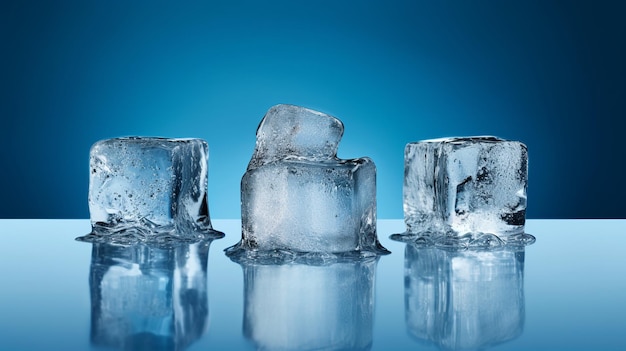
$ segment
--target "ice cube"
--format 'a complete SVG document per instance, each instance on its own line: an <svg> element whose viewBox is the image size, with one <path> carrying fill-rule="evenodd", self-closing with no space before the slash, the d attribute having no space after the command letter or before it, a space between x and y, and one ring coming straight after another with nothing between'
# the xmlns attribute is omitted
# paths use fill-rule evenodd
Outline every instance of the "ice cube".
<svg viewBox="0 0 626 351"><path fill-rule="evenodd" d="M244 335L254 343L258 350L367 350L372 342L374 302L374 284L377 258L347 261L322 266L299 264L275 265L266 265L254 263L242 263L244 274Z"/></svg>
<svg viewBox="0 0 626 351"><path fill-rule="evenodd" d="M193 237L202 232L212 232L207 203L208 145L203 139L176 139L133 137L125 137L99 141L92 146L90 156L89 208L94 234L105 236L130 231L146 238L164 233L177 237Z"/></svg>
<svg viewBox="0 0 626 351"><path fill-rule="evenodd" d="M439 235L446 233L460 236L469 235L495 234L502 240L511 235L523 233L525 221L527 178L527 147L518 141L509 141L493 137L468 137L458 138L436 139L407 144L405 151L405 174L403 191L405 220L408 234Z"/></svg>
<svg viewBox="0 0 626 351"><path fill-rule="evenodd" d="M460 349L466 350L485 349L490 346L516 338L522 333L525 316L525 304L523 287L524 247L485 251L481 250L453 251L434 248L424 248L408 244L405 251L405 307L407 330L418 339L431 342L443 349L455 350Z"/></svg>
<svg viewBox="0 0 626 351"><path fill-rule="evenodd" d="M191 244L183 243L167 247L159 247L142 244L131 246L122 246L105 243L95 243L92 250L90 274L91 308L91 341L93 345L126 350L136 349L165 350L182 350L202 336L208 327L208 306L206 270L210 241Z"/></svg>
<svg viewBox="0 0 626 351"><path fill-rule="evenodd" d="M248 168L256 168L265 164L290 159L300 159L314 161L322 161L337 160L336 156L339 142L343 134L344 127L342 122L336 118L316 111L299 106L280 104L270 108L261 122L257 130L257 139L255 151L249 164Z"/></svg>
<svg viewBox="0 0 626 351"><path fill-rule="evenodd" d="M368 159L360 159L341 164L337 162L325 163L310 163L292 160L267 165L247 172L242 179L242 210L243 228L248 240L259 250L269 250L281 248L304 252L342 252L356 250L368 241L360 236L375 235L375 165Z"/></svg>
<svg viewBox="0 0 626 351"><path fill-rule="evenodd" d="M289 250L293 252L314 252L337 253L357 252L382 253L388 252L379 244L376 235L376 171L374 163L368 158L341 160L336 157L338 143L343 133L343 124L332 116L301 107L289 105L276 105L269 110L258 127L255 151L241 182L242 222L242 242L227 251L234 256L238 249L266 252L274 250Z"/></svg>

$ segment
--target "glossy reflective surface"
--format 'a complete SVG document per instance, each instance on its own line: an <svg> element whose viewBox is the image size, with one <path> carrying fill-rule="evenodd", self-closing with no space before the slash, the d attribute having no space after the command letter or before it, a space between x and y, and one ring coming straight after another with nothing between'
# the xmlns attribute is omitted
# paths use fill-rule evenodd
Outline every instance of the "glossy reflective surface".
<svg viewBox="0 0 626 351"><path fill-rule="evenodd" d="M206 329L208 320L207 279L206 275L207 257L210 241L193 244L179 244L173 247L158 247L144 244L127 247L101 243L93 243L89 281L91 301L91 320L90 341L93 346L103 346L126 350L167 350L182 349L201 337Z"/></svg>
<svg viewBox="0 0 626 351"><path fill-rule="evenodd" d="M276 350L354 350L365 350L370 349L372 342L374 307L374 281L377 260L371 258L325 265L290 264L286 265L260 265L243 263L244 279L244 302L243 335L259 349Z"/></svg>
<svg viewBox="0 0 626 351"><path fill-rule="evenodd" d="M517 338L522 333L525 313L523 280L524 248L505 248L493 251L450 251L433 248L421 248L407 244L405 251L405 313L408 332L418 340L428 342L444 349L481 349Z"/></svg>
<svg viewBox="0 0 626 351"><path fill-rule="evenodd" d="M537 237L537 242L521 251L459 252L417 248L389 240L388 235L405 230L402 220L379 220L378 235L383 245L393 252L376 260L339 263L332 265L261 265L233 263L222 251L240 239L240 221L215 219L213 227L226 233L226 238L201 245L185 245L170 249L143 246L131 249L74 242L75 237L90 232L89 220L1 220L0 273L0 349L5 350L120 350L145 349L155 350L280 349L359 349L388 350L485 349L489 350L572 349L624 350L623 332L626 328L626 305L623 301L626 288L626 220L528 220L527 231Z"/></svg>

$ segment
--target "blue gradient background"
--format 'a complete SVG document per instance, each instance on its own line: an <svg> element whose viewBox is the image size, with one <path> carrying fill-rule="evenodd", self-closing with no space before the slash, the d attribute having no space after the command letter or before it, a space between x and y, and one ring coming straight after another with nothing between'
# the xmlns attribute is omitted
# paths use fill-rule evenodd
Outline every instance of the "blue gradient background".
<svg viewBox="0 0 626 351"><path fill-rule="evenodd" d="M0 218L87 218L88 154L90 145L100 139L129 135L206 138L210 145L209 202L213 218L239 218L239 183L254 148L256 127L267 109L277 103L299 104L337 116L347 126L338 156L345 158L370 156L378 166L378 213L380 218L402 218L403 147L407 142L443 136L491 134L527 143L530 157L529 218L626 217L626 187L621 186L626 151L622 139L626 106L626 2L592 1L467 1L449 2L387 1L220 1L167 3L162 1L5 1L0 4L0 114L2 121L0 132Z"/></svg>

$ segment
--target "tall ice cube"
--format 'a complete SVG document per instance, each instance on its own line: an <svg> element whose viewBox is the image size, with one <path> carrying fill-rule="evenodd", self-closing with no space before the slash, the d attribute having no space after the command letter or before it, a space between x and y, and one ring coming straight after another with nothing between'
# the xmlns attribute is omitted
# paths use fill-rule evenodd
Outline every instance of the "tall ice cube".
<svg viewBox="0 0 626 351"><path fill-rule="evenodd" d="M336 253L368 251L373 252L387 252L378 242L376 235L376 167L369 158L343 160L336 158L337 148L344 129L342 122L331 116L305 108L291 105L276 105L269 110L258 127L255 151L241 182L242 224L242 240L237 248L262 251L283 250L298 252L317 252Z"/></svg>
<svg viewBox="0 0 626 351"><path fill-rule="evenodd" d="M425 236L446 234L460 236L469 235L493 234L504 240L509 235L523 233L525 221L528 159L526 145L516 141L509 141L489 136L453 138L427 140L407 144L405 150L405 174L403 192L403 204L407 234L420 234Z"/></svg>
<svg viewBox="0 0 626 351"><path fill-rule="evenodd" d="M92 147L90 153L90 169L89 206L92 226L96 235L107 235L132 230L135 234L148 236L163 233L176 236L185 236L204 231L212 231L207 204L208 147L206 141L199 139L175 139L136 137L126 137L98 141Z"/></svg>

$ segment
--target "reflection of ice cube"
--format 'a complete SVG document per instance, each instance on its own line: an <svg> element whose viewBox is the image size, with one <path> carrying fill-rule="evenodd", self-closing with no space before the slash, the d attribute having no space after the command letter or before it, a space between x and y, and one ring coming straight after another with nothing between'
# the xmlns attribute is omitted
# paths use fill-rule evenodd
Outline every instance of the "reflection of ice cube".
<svg viewBox="0 0 626 351"><path fill-rule="evenodd" d="M421 340L432 342L444 349L480 349L516 338L522 333L525 312L524 303L523 280L524 252L523 248L508 248L503 250L483 251L451 251L432 248L420 248L408 244L405 253L405 304L407 328L412 335Z"/></svg>
<svg viewBox="0 0 626 351"><path fill-rule="evenodd" d="M90 172L89 205L92 224L96 233L107 234L131 228L138 229L142 233L176 232L179 236L195 231L203 231L211 229L207 203L207 143L199 139L174 139L129 137L99 141L92 146L90 154Z"/></svg>
<svg viewBox="0 0 626 351"><path fill-rule="evenodd" d="M92 303L92 321L91 340L94 345L112 347L120 349L157 350L183 349L201 336L207 327L208 311L206 269L209 246L208 241L192 244L181 244L174 247L153 247L141 244L128 247L97 243L93 245L90 284Z"/></svg>
<svg viewBox="0 0 626 351"><path fill-rule="evenodd" d="M387 252L378 242L376 235L376 169L374 163L368 158L341 160L336 157L338 143L343 133L343 125L338 119L309 109L288 105L276 105L268 111L258 128L256 148L241 184L243 238L238 248L265 251L280 249L302 252L327 252L334 253L368 251L378 253Z"/></svg>
<svg viewBox="0 0 626 351"><path fill-rule="evenodd" d="M257 349L280 350L362 350L371 348L373 325L374 301L374 282L377 259L372 258L365 260L359 260L337 263L325 266L314 266L301 264L291 265L264 265L252 263L244 263L244 335L254 343Z"/></svg>
<svg viewBox="0 0 626 351"><path fill-rule="evenodd" d="M459 235L484 233L495 234L502 238L508 235L522 233L524 229L526 204L527 172L527 150L524 144L514 141L508 141L492 137L470 137L427 140L406 145L405 152L404 206L405 221L409 233L438 233L451 232Z"/></svg>

